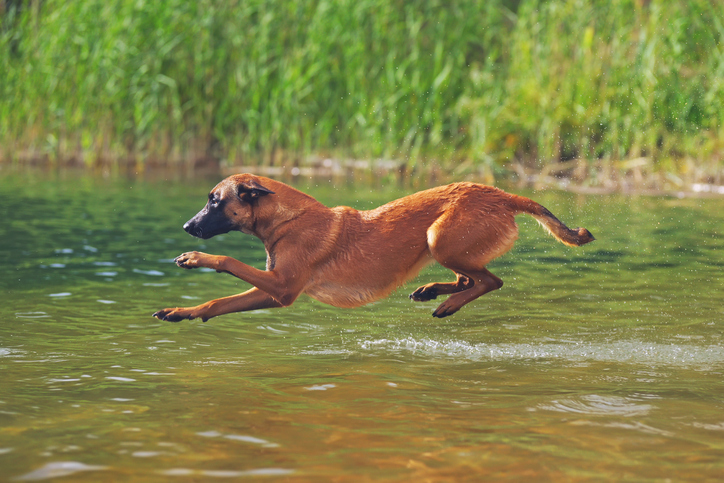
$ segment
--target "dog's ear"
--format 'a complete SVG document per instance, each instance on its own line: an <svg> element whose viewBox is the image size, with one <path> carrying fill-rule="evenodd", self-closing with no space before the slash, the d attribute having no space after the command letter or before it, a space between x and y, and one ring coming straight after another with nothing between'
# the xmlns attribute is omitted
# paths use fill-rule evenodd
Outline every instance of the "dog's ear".
<svg viewBox="0 0 724 483"><path fill-rule="evenodd" d="M239 198L246 202L251 202L262 196L270 194L274 194L274 192L263 186L255 180L251 180L240 183L237 187L237 194Z"/></svg>

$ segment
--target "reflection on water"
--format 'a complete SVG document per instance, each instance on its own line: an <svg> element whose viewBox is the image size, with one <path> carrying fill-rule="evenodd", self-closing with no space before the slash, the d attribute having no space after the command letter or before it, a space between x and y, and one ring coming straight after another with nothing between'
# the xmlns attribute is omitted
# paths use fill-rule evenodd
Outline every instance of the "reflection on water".
<svg viewBox="0 0 724 483"><path fill-rule="evenodd" d="M208 322L160 323L149 315L161 307L199 302L247 289L244 283L213 271L183 271L174 266L173 257L189 249L229 254L263 269L264 249L257 241L237 233L202 241L187 236L180 226L199 209L215 180L148 182L86 178L58 179L9 176L0 180L5 232L0 282L4 303L0 328L0 481L134 481L234 479L437 481L540 480L717 480L724 474L722 295L724 201L576 196L542 191L533 195L563 220L589 227L597 236L597 242L576 251L556 244L531 220L518 217L522 235L514 251L489 266L507 285L471 304L449 319L431 318L436 302L413 304L406 297L418 284L451 279L446 271L432 266L416 281L384 301L354 310L340 310L303 298L288 308L225 316ZM369 207L400 195L396 190L336 189L323 185L308 188L325 203Z"/></svg>

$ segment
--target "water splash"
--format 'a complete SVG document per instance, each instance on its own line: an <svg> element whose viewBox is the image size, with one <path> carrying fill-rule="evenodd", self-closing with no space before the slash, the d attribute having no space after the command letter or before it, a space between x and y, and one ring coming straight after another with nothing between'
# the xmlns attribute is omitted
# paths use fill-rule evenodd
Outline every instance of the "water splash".
<svg viewBox="0 0 724 483"><path fill-rule="evenodd" d="M596 342L545 343L507 343L495 344L481 343L475 344L464 341L440 341L408 337L403 339L381 339L360 341L361 349L368 351L379 351L406 352L425 357L443 357L473 361L498 360L525 360L548 359L578 362L590 361L603 362L622 362L638 364L677 366L724 366L724 347L716 345L704 345L646 342L635 340L602 343Z"/></svg>

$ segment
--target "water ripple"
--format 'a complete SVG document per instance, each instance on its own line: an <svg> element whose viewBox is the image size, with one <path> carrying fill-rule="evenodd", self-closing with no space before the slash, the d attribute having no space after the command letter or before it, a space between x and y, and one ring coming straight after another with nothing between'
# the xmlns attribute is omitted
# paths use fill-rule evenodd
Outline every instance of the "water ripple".
<svg viewBox="0 0 724 483"><path fill-rule="evenodd" d="M103 470L108 468L104 466L87 465L83 463L71 461L63 462L51 462L38 469L24 475L15 478L15 480L26 481L37 481L66 476L81 472Z"/></svg>
<svg viewBox="0 0 724 483"><path fill-rule="evenodd" d="M46 318L51 316L45 312L40 311L36 311L34 312L18 312L14 315L18 318L28 318L32 319L39 318Z"/></svg>
<svg viewBox="0 0 724 483"><path fill-rule="evenodd" d="M163 272L156 270L149 270L133 269L134 274L135 273L154 276L163 276L164 274Z"/></svg>
<svg viewBox="0 0 724 483"><path fill-rule="evenodd" d="M561 412L600 416L618 416L622 417L641 416L646 415L653 407L652 405L633 402L626 398L614 396L604 396L592 394L575 398L556 400L549 403L538 405L539 409Z"/></svg>
<svg viewBox="0 0 724 483"><path fill-rule="evenodd" d="M228 478L234 478L252 476L284 476L292 474L295 471L282 468L264 468L238 471L232 470L196 470L185 468L172 468L174 469L161 470L157 473L167 476L181 476L186 477L190 476L203 477Z"/></svg>
<svg viewBox="0 0 724 483"><path fill-rule="evenodd" d="M304 387L304 389L311 391L325 391L328 389L336 387L336 385L334 384L323 384L321 385L314 385L310 387Z"/></svg>
<svg viewBox="0 0 724 483"><path fill-rule="evenodd" d="M264 447L271 448L278 447L279 445L257 437L245 435L228 434L224 434L217 431L211 430L212 431L198 432L197 435L202 436L208 438L212 438L221 437L225 439L250 443L260 445Z"/></svg>

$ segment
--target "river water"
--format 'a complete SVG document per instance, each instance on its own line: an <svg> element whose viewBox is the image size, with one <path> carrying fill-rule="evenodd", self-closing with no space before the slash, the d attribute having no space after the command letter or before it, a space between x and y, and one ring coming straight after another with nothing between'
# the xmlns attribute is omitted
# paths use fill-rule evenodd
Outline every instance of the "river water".
<svg viewBox="0 0 724 483"><path fill-rule="evenodd" d="M265 252L259 241L239 232L204 241L189 237L180 227L204 205L207 192L219 179L109 179L64 173L4 174L0 178L0 290L0 481L222 481L240 479L299 481L661 481L696 481L724 479L724 282L724 200L653 197L582 196L552 191L514 191L537 199L570 226L587 226L598 240L576 250L560 245L527 216L518 217L521 234L514 250L488 266L506 285L441 321L430 316L439 301L412 303L406 295L423 283L452 279L444 269L434 266L384 301L356 309L335 309L302 296L292 307L221 316L210 321L160 322L150 315L160 308L195 304L248 289L244 282L207 270L181 270L171 260L189 249L229 255L263 269ZM371 208L411 191L310 180L299 187L327 204Z"/></svg>

